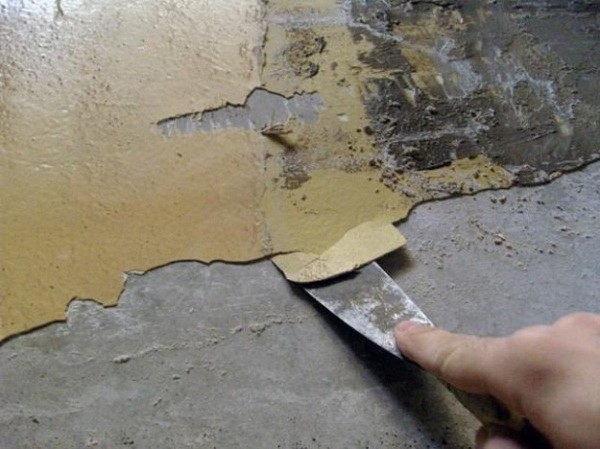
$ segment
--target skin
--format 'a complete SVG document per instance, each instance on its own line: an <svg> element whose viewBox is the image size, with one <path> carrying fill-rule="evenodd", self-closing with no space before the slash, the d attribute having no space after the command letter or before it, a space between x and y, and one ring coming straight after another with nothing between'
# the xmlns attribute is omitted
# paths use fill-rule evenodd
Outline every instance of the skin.
<svg viewBox="0 0 600 449"><path fill-rule="evenodd" d="M554 449L594 449L600 446L600 315L588 313L577 313L563 317L550 326L535 326L525 328L505 337L490 338L450 333L443 330L410 322L400 323L395 330L396 342L404 355L438 377L467 392L492 395L514 411L526 417L550 442ZM497 427L484 427L477 433L476 442L477 449L504 449L527 448L517 435Z"/></svg>

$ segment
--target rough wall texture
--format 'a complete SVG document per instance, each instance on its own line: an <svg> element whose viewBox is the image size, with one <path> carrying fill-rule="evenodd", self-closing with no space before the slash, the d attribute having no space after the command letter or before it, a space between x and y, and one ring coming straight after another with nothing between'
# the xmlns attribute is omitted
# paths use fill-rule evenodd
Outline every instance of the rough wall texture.
<svg viewBox="0 0 600 449"><path fill-rule="evenodd" d="M382 155L392 155L399 170L424 169L444 165L457 158L483 154L515 173L521 184L543 183L558 172L572 169L599 158L598 95L599 82L597 63L600 58L598 17L599 3L594 1L436 2L388 1L360 2L351 2L352 28L356 40L366 39L374 43L374 50L361 54L361 60L372 66L390 72L387 78L369 80L370 89L366 101Z"/></svg>
<svg viewBox="0 0 600 449"><path fill-rule="evenodd" d="M598 158L597 3L584 2L343 1L234 1L175 4L167 1L81 4L49 1L2 3L0 32L5 45L0 49L2 184L0 338L64 317L66 304L73 298L93 298L107 305L116 303L124 272L146 270L178 259L247 261L279 253L289 260L280 267L310 265L352 230L369 221L398 222L419 202L488 189L543 182ZM353 263L326 270L334 274ZM383 238L375 233L364 240Z"/></svg>

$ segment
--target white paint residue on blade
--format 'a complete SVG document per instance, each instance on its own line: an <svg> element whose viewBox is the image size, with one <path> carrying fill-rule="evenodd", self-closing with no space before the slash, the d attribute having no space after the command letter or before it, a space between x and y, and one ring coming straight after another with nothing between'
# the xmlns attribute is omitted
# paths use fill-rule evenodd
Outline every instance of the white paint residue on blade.
<svg viewBox="0 0 600 449"><path fill-rule="evenodd" d="M383 332L373 321L374 314L371 312L380 304L377 300L370 298L365 298L359 306L346 309L339 313L338 317L375 343L395 355L400 355L395 343L394 337L392 332Z"/></svg>
<svg viewBox="0 0 600 449"><path fill-rule="evenodd" d="M395 296L400 296L405 312L401 314L394 314L394 320L401 321L405 315L410 315L410 320L421 324L434 325L431 321L397 284L394 280L387 275L387 273L378 266L378 267L384 275L383 279L382 291L391 294L395 293Z"/></svg>

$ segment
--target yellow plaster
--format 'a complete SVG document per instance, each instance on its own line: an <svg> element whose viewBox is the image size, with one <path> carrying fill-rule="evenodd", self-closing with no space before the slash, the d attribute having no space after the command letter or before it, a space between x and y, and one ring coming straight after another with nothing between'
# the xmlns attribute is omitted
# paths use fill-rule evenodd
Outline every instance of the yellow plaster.
<svg viewBox="0 0 600 449"><path fill-rule="evenodd" d="M406 240L393 225L385 221L367 221L351 229L329 248L320 254L298 253L292 253L273 257L273 261L284 273L287 278L294 282L304 283L332 278L341 274L353 271L366 264L386 254L399 248L405 244Z"/></svg>
<svg viewBox="0 0 600 449"><path fill-rule="evenodd" d="M62 2L64 14L56 16L55 1L25 2L23 7L9 6L2 12L2 69L0 201L2 205L1 228L0 338L64 317L67 303L74 297L92 298L105 304L115 304L123 283L123 271L148 269L174 260L191 259L251 260L263 256L266 237L258 205L263 192L263 138L250 132L235 131L167 139L152 129L155 122L175 114L218 106L226 101L242 103L251 89L259 85L259 63L255 50L261 46L265 30L259 0L173 3L165 1L106 2L98 0L84 3Z"/></svg>

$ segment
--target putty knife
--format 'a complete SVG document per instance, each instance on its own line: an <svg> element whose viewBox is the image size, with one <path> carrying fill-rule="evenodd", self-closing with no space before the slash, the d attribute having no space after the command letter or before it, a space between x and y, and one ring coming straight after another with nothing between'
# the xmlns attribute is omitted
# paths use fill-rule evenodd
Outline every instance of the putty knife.
<svg viewBox="0 0 600 449"><path fill-rule="evenodd" d="M428 325L433 324L416 304L410 299L396 282L374 261L357 271L331 280L307 284L301 284L310 295L340 319L366 337L398 358L404 359L394 342L393 327L401 321L409 320ZM550 447L543 437L523 417L516 415L491 396L473 395L457 389L446 383L442 382L468 410L484 424L494 424L506 426L518 432L531 441L535 441L535 448Z"/></svg>

